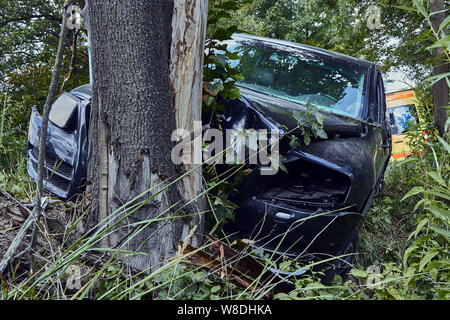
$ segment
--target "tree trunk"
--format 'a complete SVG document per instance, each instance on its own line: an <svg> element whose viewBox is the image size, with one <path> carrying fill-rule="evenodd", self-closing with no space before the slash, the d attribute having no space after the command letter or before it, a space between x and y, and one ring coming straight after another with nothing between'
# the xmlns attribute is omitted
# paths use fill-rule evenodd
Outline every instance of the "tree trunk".
<svg viewBox="0 0 450 320"><path fill-rule="evenodd" d="M436 126L441 136L444 134L445 129L444 129L447 118L448 118L447 111L444 107L449 106L449 88L444 77L443 79L433 85L434 116ZM441 12L445 9L443 0L430 0L430 13L441 11L440 13L434 14L430 17L433 27L436 32L439 30L439 27L446 17L446 12ZM449 62L444 59L440 59L434 63L433 72L434 76L450 72L450 67ZM434 58L440 57L443 53L443 48L436 48L434 51ZM446 27L442 32L447 33Z"/></svg>
<svg viewBox="0 0 450 320"><path fill-rule="evenodd" d="M99 221L111 215L124 204L141 194L150 190L140 201L160 192L157 196L120 223L120 228L103 242L103 246L142 253L138 255L123 255L119 257L134 268L141 270L157 266L176 253L178 242L196 228L191 240L198 245L203 231L203 221L199 215L167 220L172 216L190 215L202 212L201 201L176 212L186 201L194 198L201 190L201 172L197 171L178 183L168 186L168 180L179 177L187 168L176 167L171 161L172 133L177 126L191 130L201 115L201 90L203 47L205 33L207 0L180 1L156 0L137 0L122 2L99 0L89 0L89 16L93 63L93 100L91 109L89 173L92 183L93 208L91 214L92 221ZM157 217L166 220L151 223L137 234L132 233L143 225L135 227L129 225Z"/></svg>

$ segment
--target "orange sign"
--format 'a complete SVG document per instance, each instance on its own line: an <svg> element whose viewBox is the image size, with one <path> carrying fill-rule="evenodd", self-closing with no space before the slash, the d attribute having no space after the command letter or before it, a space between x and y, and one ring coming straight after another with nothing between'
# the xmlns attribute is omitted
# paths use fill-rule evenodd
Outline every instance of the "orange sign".
<svg viewBox="0 0 450 320"><path fill-rule="evenodd" d="M389 102L390 101L414 97L414 91L410 91L406 92L400 92L391 94L387 94L386 96L386 100Z"/></svg>

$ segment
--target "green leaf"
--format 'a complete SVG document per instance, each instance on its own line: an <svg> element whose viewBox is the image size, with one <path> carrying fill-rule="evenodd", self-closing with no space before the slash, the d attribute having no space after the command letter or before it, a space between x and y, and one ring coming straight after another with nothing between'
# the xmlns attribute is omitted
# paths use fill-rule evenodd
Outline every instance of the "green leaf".
<svg viewBox="0 0 450 320"><path fill-rule="evenodd" d="M362 270L356 269L352 269L350 272L351 275L357 278L367 278L368 276L366 272Z"/></svg>
<svg viewBox="0 0 450 320"><path fill-rule="evenodd" d="M411 253L412 252L418 248L418 246L414 245L409 247L405 250L403 257L403 264L405 268L407 265L407 261Z"/></svg>
<svg viewBox="0 0 450 320"><path fill-rule="evenodd" d="M291 137L290 143L289 143L292 149L295 149L299 147L300 146L300 142L298 138L295 135Z"/></svg>
<svg viewBox="0 0 450 320"><path fill-rule="evenodd" d="M221 41L227 40L230 39L233 33L233 32L227 29L223 28L217 28L212 37L216 40Z"/></svg>
<svg viewBox="0 0 450 320"><path fill-rule="evenodd" d="M316 135L320 138L324 139L328 139L328 135L327 134L324 130L320 128L320 130L319 128L316 132Z"/></svg>
<svg viewBox="0 0 450 320"><path fill-rule="evenodd" d="M403 300L403 298L400 294L395 288L391 287L387 287L386 289L388 292L394 299L399 300Z"/></svg>
<svg viewBox="0 0 450 320"><path fill-rule="evenodd" d="M449 132L450 130L450 118L449 116L444 126L444 130L445 132Z"/></svg>
<svg viewBox="0 0 450 320"><path fill-rule="evenodd" d="M304 143L307 147L311 142L311 136L309 132L305 132L304 137Z"/></svg>
<svg viewBox="0 0 450 320"><path fill-rule="evenodd" d="M446 73L430 77L429 77L425 80L430 86L433 85L438 82L444 78L446 78L450 76L450 72Z"/></svg>
<svg viewBox="0 0 450 320"><path fill-rule="evenodd" d="M442 193L433 191L424 191L425 194L429 194L437 196L437 197L445 199L450 201L450 194L448 190L446 190L447 194Z"/></svg>
<svg viewBox="0 0 450 320"><path fill-rule="evenodd" d="M413 44L422 42L426 40L430 40L432 41L436 40L432 37L431 38L432 32L432 30L430 30L423 32L421 35L412 41L409 42L408 45L413 45Z"/></svg>
<svg viewBox="0 0 450 320"><path fill-rule="evenodd" d="M448 218L450 218L450 211L448 210L431 205L424 208L431 212L436 216L436 217L445 221Z"/></svg>
<svg viewBox="0 0 450 320"><path fill-rule="evenodd" d="M433 251L427 252L423 258L420 262L419 266L419 270L422 271L427 264L440 252L434 250Z"/></svg>
<svg viewBox="0 0 450 320"><path fill-rule="evenodd" d="M239 9L239 3L238 5L237 1L231 0L230 1L226 1L222 3L216 4L215 7L217 8L234 11L238 9Z"/></svg>
<svg viewBox="0 0 450 320"><path fill-rule="evenodd" d="M432 45L428 47L429 49L436 48L450 48L450 35L448 35L446 36L438 41L437 41Z"/></svg>
<svg viewBox="0 0 450 320"><path fill-rule="evenodd" d="M420 206L425 202L425 199L421 199L421 200L417 202L413 210L414 213L419 207Z"/></svg>
<svg viewBox="0 0 450 320"><path fill-rule="evenodd" d="M217 286L212 287L211 289L211 293L215 293L219 291L221 288L218 284Z"/></svg>
<svg viewBox="0 0 450 320"><path fill-rule="evenodd" d="M444 29L450 22L450 14L449 17L448 15L440 25L438 33Z"/></svg>
<svg viewBox="0 0 450 320"><path fill-rule="evenodd" d="M445 140L438 136L437 137L437 138L439 141L444 147L449 154L450 154L450 146Z"/></svg>
<svg viewBox="0 0 450 320"><path fill-rule="evenodd" d="M224 90L221 95L225 98L236 99L241 97L240 91L239 88L235 87L231 87L233 88L228 88L224 89Z"/></svg>
<svg viewBox="0 0 450 320"><path fill-rule="evenodd" d="M407 11L412 12L418 12L418 10L414 8L403 6L394 6L394 8L396 8Z"/></svg>
<svg viewBox="0 0 450 320"><path fill-rule="evenodd" d="M429 17L429 15L426 9L423 4L423 1L421 0L413 0L413 2L415 6L418 10L424 17L428 19Z"/></svg>
<svg viewBox="0 0 450 320"><path fill-rule="evenodd" d="M419 186L415 186L417 187L414 187L403 197L401 201L403 201L408 198L410 197L424 192L424 188Z"/></svg>
<svg viewBox="0 0 450 320"><path fill-rule="evenodd" d="M281 161L280 160L279 165L280 168L283 172L288 173L288 171L283 162Z"/></svg>
<svg viewBox="0 0 450 320"><path fill-rule="evenodd" d="M228 59L233 60L239 60L240 58L239 54L238 52L234 52L226 51L225 54L226 55Z"/></svg>
<svg viewBox="0 0 450 320"><path fill-rule="evenodd" d="M449 241L450 239L450 232L447 230L440 228L432 226L430 228L437 233L441 235Z"/></svg>
<svg viewBox="0 0 450 320"><path fill-rule="evenodd" d="M437 14L443 13L449 10L447 9L443 9L445 10L441 10L435 11L431 13L430 12L430 17Z"/></svg>
<svg viewBox="0 0 450 320"><path fill-rule="evenodd" d="M232 18L231 14L227 11L223 10L221 10L217 12L216 15L218 19L226 18L227 19Z"/></svg>
<svg viewBox="0 0 450 320"><path fill-rule="evenodd" d="M210 95L206 95L204 99L204 102L206 106L210 106L215 100L215 98Z"/></svg>
<svg viewBox="0 0 450 320"><path fill-rule="evenodd" d="M441 185L446 188L447 188L447 185L443 179L440 175L439 173L435 172L429 172L428 175Z"/></svg>
<svg viewBox="0 0 450 320"><path fill-rule="evenodd" d="M428 224L429 220L426 218L424 218L424 219L420 221L415 230L409 235L408 240L409 240L417 236L422 229Z"/></svg>

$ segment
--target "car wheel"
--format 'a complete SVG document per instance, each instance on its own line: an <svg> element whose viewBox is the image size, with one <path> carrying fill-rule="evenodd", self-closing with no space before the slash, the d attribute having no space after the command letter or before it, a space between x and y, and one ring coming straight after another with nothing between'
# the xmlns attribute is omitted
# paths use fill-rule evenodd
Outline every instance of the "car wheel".
<svg viewBox="0 0 450 320"><path fill-rule="evenodd" d="M331 267L326 270L322 278L322 282L325 284L331 283L336 275L341 276L343 284L347 280L348 274L352 268L352 265L356 251L356 248L358 240L358 230L355 230L352 235L349 244L345 250L341 255L346 255L341 258Z"/></svg>
<svg viewBox="0 0 450 320"><path fill-rule="evenodd" d="M349 255L343 258L343 260L345 260L340 262L340 272L338 273L342 278L343 283L347 280L349 272L353 267L353 263L355 259L355 256L358 239L358 232L356 229L347 249L344 254L348 254Z"/></svg>

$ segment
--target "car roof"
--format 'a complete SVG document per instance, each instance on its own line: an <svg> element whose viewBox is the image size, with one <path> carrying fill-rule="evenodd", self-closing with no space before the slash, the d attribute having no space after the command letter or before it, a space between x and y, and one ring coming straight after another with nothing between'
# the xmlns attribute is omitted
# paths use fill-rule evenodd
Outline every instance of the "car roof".
<svg viewBox="0 0 450 320"><path fill-rule="evenodd" d="M72 90L70 93L75 95L84 100L89 100L92 96L92 88L91 84L87 84L80 86Z"/></svg>
<svg viewBox="0 0 450 320"><path fill-rule="evenodd" d="M340 53L311 46L288 41L270 38L264 37L245 34L233 34L232 39L236 41L243 40L257 41L261 41L272 44L287 47L300 49L310 51L316 52L327 56L336 58L347 62L351 62L368 68L375 64L369 61L353 57Z"/></svg>

